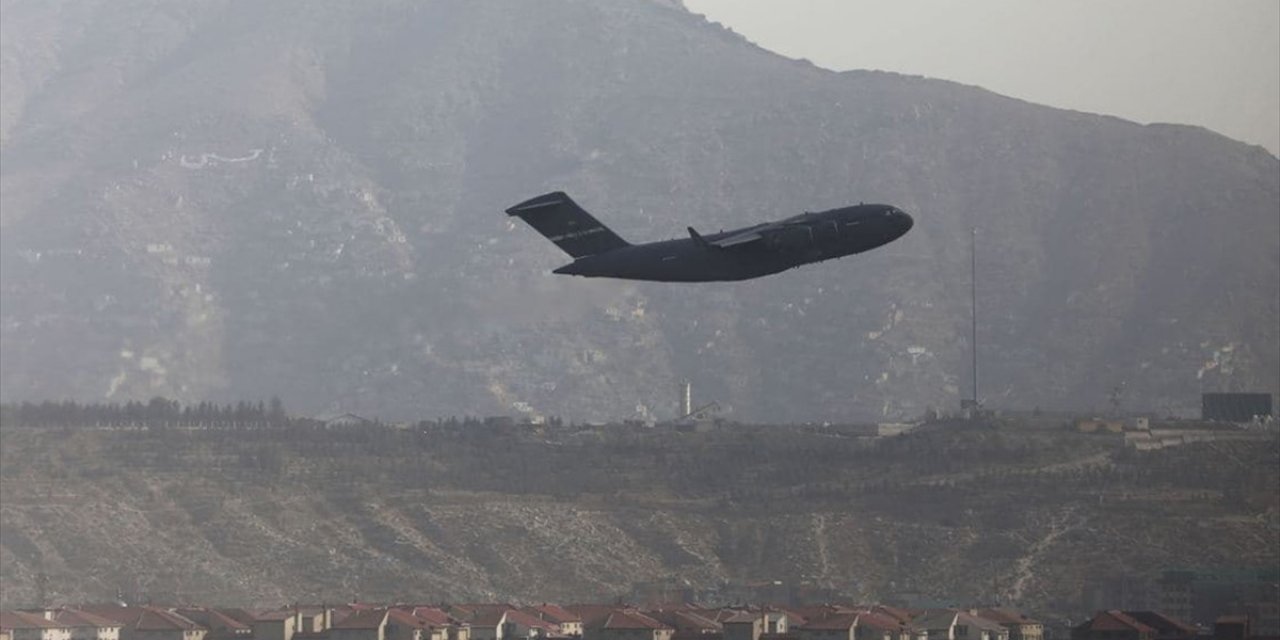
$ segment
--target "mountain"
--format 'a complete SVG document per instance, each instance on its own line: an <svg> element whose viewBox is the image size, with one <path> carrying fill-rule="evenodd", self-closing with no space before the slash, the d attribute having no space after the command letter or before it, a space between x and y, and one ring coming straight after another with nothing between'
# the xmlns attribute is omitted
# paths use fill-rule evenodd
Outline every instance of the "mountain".
<svg viewBox="0 0 1280 640"><path fill-rule="evenodd" d="M484 423L350 428L197 426L16 428L8 421L0 439L0 607L31 606L41 583L54 602L100 601L121 591L140 600L274 607L283 602L614 601L647 582L692 589L703 603L760 600L734 593L762 581L830 590L827 602L1001 602L1040 615L1077 619L1100 606L1095 597L1125 583L1129 597L1158 599L1160 577L1171 569L1280 569L1280 439L1273 433L1221 431L1218 440L1183 444L1178 430L1165 437L1179 444L1144 452L1125 446L1120 435L1079 433L1059 419L930 424L898 437L871 439L852 427L724 425L703 431L623 426L522 428Z"/></svg>
<svg viewBox="0 0 1280 640"><path fill-rule="evenodd" d="M867 71L836 73L772 54L676 4L641 0L268 2L5 1L0 66L0 397L7 401L69 397L88 400L280 398L306 413L337 410L394 418L531 413L583 419L672 417L680 379L742 420L901 419L955 406L969 389L969 231L977 226L982 394L993 407L1104 407L1194 414L1202 390L1280 390L1280 160L1264 151L1196 127L1138 124L1031 104L945 81ZM676 237L687 224L708 231L864 201L892 203L914 215L916 229L886 249L746 283L680 286L569 279L548 273L567 257L501 212L512 202L561 188L630 241Z"/></svg>

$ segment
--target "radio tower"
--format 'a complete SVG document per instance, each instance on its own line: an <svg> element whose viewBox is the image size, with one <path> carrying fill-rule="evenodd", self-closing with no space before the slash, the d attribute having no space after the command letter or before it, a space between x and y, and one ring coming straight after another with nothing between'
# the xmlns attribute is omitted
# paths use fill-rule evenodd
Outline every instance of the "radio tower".
<svg viewBox="0 0 1280 640"><path fill-rule="evenodd" d="M971 334L972 378L972 397L970 403L972 410L976 412L980 410L979 379L977 335L977 324L978 320L976 290L976 227L971 227L971 309L972 313Z"/></svg>

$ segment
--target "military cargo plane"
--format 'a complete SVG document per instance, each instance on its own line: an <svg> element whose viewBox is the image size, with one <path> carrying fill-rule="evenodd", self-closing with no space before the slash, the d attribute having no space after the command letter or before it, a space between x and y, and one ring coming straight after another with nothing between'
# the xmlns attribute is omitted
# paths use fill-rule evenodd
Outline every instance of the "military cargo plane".
<svg viewBox="0 0 1280 640"><path fill-rule="evenodd" d="M724 232L703 235L688 226L689 237L641 244L628 243L589 214L564 193L558 191L526 200L506 210L509 215L519 217L575 259L553 272L558 274L667 282L700 282L745 280L777 273L793 267L872 250L903 236L913 225L912 217L892 205L866 204L801 215Z"/></svg>

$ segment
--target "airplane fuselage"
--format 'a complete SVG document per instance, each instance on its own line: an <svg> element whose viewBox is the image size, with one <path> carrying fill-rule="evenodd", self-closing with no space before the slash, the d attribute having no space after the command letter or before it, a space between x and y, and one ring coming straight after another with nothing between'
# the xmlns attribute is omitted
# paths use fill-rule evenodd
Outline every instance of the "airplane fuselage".
<svg viewBox="0 0 1280 640"><path fill-rule="evenodd" d="M912 226L911 218L895 208L885 205L860 205L795 217L775 228L761 241L729 248L714 247L715 241L739 235L767 225L758 225L704 236L705 244L691 237L628 246L604 253L582 257L554 271L560 274L671 282L737 281L769 275L802 265L864 252L891 242L906 233Z"/></svg>
<svg viewBox="0 0 1280 640"><path fill-rule="evenodd" d="M704 236L689 227L689 237L634 245L627 242L584 210L562 192L553 192L523 202L508 209L507 214L521 218L575 259L554 272L559 274L670 282L742 281L779 272L799 266L867 251L896 240L912 228L912 217L894 206L879 204L863 204L815 213L806 213L775 222L769 222Z"/></svg>

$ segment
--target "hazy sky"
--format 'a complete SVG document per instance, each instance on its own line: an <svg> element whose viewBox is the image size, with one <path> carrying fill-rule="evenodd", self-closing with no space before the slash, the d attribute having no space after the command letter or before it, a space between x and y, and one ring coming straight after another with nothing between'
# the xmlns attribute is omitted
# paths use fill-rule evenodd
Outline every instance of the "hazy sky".
<svg viewBox="0 0 1280 640"><path fill-rule="evenodd" d="M859 0L684 0L687 7L729 27L765 48L830 69L875 69L940 78L981 86L1002 94L1052 106L1109 114L1140 122L1169 122L1201 125L1242 141L1263 145L1275 155L1280 149L1280 0L928 0L867 2Z"/></svg>

